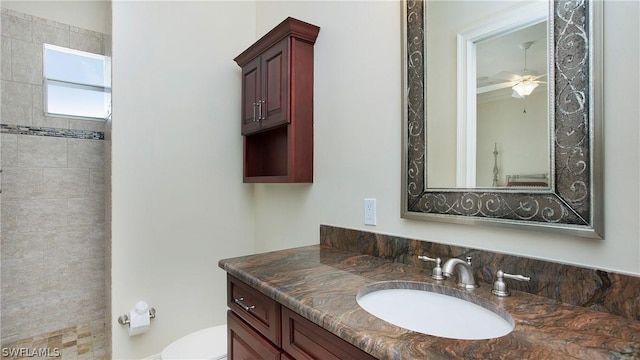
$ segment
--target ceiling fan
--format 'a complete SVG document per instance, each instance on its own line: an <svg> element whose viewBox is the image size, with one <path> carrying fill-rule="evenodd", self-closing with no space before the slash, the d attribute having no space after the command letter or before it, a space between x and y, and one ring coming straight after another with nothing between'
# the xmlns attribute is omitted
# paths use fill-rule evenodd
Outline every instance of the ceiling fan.
<svg viewBox="0 0 640 360"><path fill-rule="evenodd" d="M510 87L513 91L511 96L517 98L523 98L531 94L534 89L545 81L538 80L546 76L546 74L540 74L536 71L527 69L527 51L534 42L532 41L522 43L519 47L524 51L524 67L520 73L515 73L506 71L502 71L495 76L496 79L507 80L504 82L478 87L477 92L478 94ZM488 80L486 78L477 80Z"/></svg>

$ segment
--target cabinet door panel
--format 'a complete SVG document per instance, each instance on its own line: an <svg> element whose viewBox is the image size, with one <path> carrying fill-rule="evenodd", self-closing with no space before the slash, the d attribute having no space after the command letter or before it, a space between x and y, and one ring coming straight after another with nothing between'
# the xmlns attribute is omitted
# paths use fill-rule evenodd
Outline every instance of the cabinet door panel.
<svg viewBox="0 0 640 360"><path fill-rule="evenodd" d="M341 360L345 359L362 360L375 360L375 358L340 338L285 307L282 307L282 330L283 334L282 345L282 349L297 360L313 360L317 359L326 360Z"/></svg>
<svg viewBox="0 0 640 360"><path fill-rule="evenodd" d="M260 59L255 59L242 68L242 135L259 129L259 116L257 103L260 101L261 93Z"/></svg>
<svg viewBox="0 0 640 360"><path fill-rule="evenodd" d="M261 336L252 329L231 311L229 310L227 314L228 338L228 354L230 360L280 360L281 351L275 347L268 341Z"/></svg>
<svg viewBox="0 0 640 360"><path fill-rule="evenodd" d="M289 122L289 53L288 48L289 40L285 39L265 52L262 57L263 87L263 120L260 128L264 129L285 124Z"/></svg>
<svg viewBox="0 0 640 360"><path fill-rule="evenodd" d="M249 324L264 336L278 346L281 344L281 322L280 313L281 309L280 304L241 281L229 275L227 276L228 282L227 284L228 292L227 306L231 309L241 318Z"/></svg>

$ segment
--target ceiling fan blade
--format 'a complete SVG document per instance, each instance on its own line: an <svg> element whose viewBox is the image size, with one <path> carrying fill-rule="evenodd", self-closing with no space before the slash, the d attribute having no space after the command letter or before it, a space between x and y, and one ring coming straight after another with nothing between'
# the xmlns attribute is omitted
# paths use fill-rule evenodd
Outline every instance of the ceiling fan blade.
<svg viewBox="0 0 640 360"><path fill-rule="evenodd" d="M520 81L508 81L510 82L506 82L495 84L493 84L477 88L477 94L480 94L501 89L511 87L517 84Z"/></svg>
<svg viewBox="0 0 640 360"><path fill-rule="evenodd" d="M495 78L497 78L509 81L519 81L522 77L521 75L516 73L506 71L502 71L495 75Z"/></svg>
<svg viewBox="0 0 640 360"><path fill-rule="evenodd" d="M520 73L516 73L507 71L502 71L495 75L494 79L495 78L501 79L509 81L516 81L521 80L527 78L531 80L535 80L541 77L547 76L544 74L540 74L536 71L532 70L525 70Z"/></svg>
<svg viewBox="0 0 640 360"><path fill-rule="evenodd" d="M540 74L542 75L532 76L529 78L532 80L536 80L540 78L546 77L548 75L546 74Z"/></svg>
<svg viewBox="0 0 640 360"><path fill-rule="evenodd" d="M539 75L539 72L534 70L525 69L520 72L520 73L522 77L534 77Z"/></svg>

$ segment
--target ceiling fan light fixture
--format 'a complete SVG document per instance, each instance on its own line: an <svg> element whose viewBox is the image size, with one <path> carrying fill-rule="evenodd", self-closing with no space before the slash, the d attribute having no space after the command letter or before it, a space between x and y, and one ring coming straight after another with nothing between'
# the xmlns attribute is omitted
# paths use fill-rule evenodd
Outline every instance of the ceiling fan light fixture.
<svg viewBox="0 0 640 360"><path fill-rule="evenodd" d="M538 82L530 80L523 80L517 84L512 87L512 89L516 92L522 97L530 95L532 92L539 84Z"/></svg>

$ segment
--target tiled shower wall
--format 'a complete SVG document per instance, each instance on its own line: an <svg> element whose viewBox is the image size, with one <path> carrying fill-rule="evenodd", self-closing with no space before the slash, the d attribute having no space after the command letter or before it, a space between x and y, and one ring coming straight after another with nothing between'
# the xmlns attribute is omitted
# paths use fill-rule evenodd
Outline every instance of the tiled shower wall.
<svg viewBox="0 0 640 360"><path fill-rule="evenodd" d="M1 107L0 162L1 172L0 219L1 338L3 344L64 328L105 320L105 166L104 122L43 116L42 69L43 42L104 55L107 45L103 34L1 8Z"/></svg>

